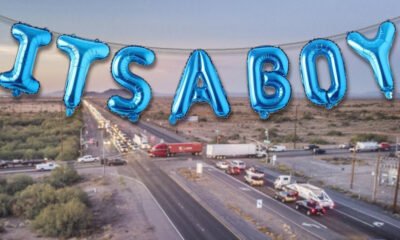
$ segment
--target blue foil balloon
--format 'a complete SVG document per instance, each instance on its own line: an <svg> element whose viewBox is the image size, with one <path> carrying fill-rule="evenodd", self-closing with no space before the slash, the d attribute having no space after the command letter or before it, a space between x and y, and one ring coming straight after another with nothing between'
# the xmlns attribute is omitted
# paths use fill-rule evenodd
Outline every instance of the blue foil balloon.
<svg viewBox="0 0 400 240"><path fill-rule="evenodd" d="M205 51L200 49L192 52L188 60L179 83L172 105L169 120L170 124L175 125L178 120L184 118L189 110L192 104L200 102L205 102L211 105L216 116L221 117L228 117L230 110L230 106L221 82L216 70L209 56ZM202 85L198 84L198 79L202 79Z"/></svg>
<svg viewBox="0 0 400 240"><path fill-rule="evenodd" d="M347 36L347 42L350 47L358 54L362 57L369 62L372 68L377 82L381 90L384 94L387 99L392 99L393 97L394 84L389 59L389 55L395 36L396 29L394 23L388 21L381 24L378 31L377 35L372 40L368 39L359 33L357 32L350 32Z"/></svg>
<svg viewBox="0 0 400 240"><path fill-rule="evenodd" d="M67 35L61 35L57 40L57 47L69 55L70 60L70 64L66 82L64 98L64 103L66 107L66 114L68 117L73 115L76 107L79 106L85 85L86 79L90 65L93 61L103 59L107 57L110 51L108 45L97 40L89 40Z"/></svg>
<svg viewBox="0 0 400 240"><path fill-rule="evenodd" d="M307 98L315 104L324 106L328 109L330 109L337 105L343 98L346 94L347 86L345 68L342 56L339 47L332 41L325 39L315 39L305 45L300 54L300 70L303 84ZM319 83L316 66L317 66L317 58L321 56L325 57L327 59L331 80L331 84L328 90L320 89Z"/></svg>
<svg viewBox="0 0 400 240"><path fill-rule="evenodd" d="M134 122L138 121L141 112L145 110L149 103L152 97L150 85L142 78L134 74L130 70L129 65L132 63L143 65L151 65L155 59L155 55L153 51L143 47L133 46L129 46L118 51L113 58L111 70L113 77L117 83L128 90L133 94L132 98L126 99L116 95L109 98L108 103L108 107L110 111L122 117L127 117L130 121Z"/></svg>
<svg viewBox="0 0 400 240"><path fill-rule="evenodd" d="M249 51L247 61L248 85L249 95L251 106L259 115L261 119L267 119L270 114L284 108L289 102L291 95L291 86L286 77L288 73L289 63L287 56L280 48L269 46L261 47L254 48ZM274 67L272 71L264 71L263 68L265 64L270 64ZM275 90L273 94L267 94L264 87L270 87Z"/></svg>
<svg viewBox="0 0 400 240"><path fill-rule="evenodd" d="M13 96L18 98L22 93L31 94L36 94L40 88L40 84L32 75L34 64L39 47L47 45L51 42L52 34L47 30L33 27L26 24L18 23L13 25L11 32L13 36L19 43L18 53L17 54L14 65L11 71L5 72L0 74L0 86L11 90Z"/></svg>

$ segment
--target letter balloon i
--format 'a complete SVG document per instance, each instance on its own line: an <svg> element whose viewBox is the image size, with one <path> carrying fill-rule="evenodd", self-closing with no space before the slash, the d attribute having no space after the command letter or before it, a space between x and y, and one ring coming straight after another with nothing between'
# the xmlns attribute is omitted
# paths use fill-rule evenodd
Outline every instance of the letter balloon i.
<svg viewBox="0 0 400 240"><path fill-rule="evenodd" d="M221 117L228 117L230 110L230 106L221 82L214 66L208 54L203 50L199 49L192 52L188 60L182 75L172 104L170 117L169 118L170 125L175 125L178 120L184 118L192 105L199 102L205 102L211 105L216 116ZM202 79L202 84L199 84L199 79Z"/></svg>
<svg viewBox="0 0 400 240"><path fill-rule="evenodd" d="M75 36L65 35L61 35L57 40L57 47L69 55L70 61L69 69L67 77L64 98L64 103L66 107L66 116L72 116L77 106L79 106L85 85L86 79L90 65L93 61L103 59L107 57L110 51L108 45L97 40L89 40L80 38Z"/></svg>
<svg viewBox="0 0 400 240"><path fill-rule="evenodd" d="M289 102L291 94L291 86L286 77L288 73L289 63L287 56L280 48L269 46L261 47L254 48L249 51L247 60L248 74L248 81L249 97L251 106L259 115L261 119L267 119L270 114L284 108ZM263 71L263 66L268 63L273 65L273 71ZM275 90L273 94L269 94L265 91L265 87L270 87Z"/></svg>
<svg viewBox="0 0 400 240"><path fill-rule="evenodd" d="M47 29L42 29L30 26L30 25L19 23L17 23L12 26L11 34L19 43L18 52L12 70L0 74L0 86L11 90L13 97L19 97L21 93L32 94L36 94L40 88L40 84L32 75L34 64L38 49L42 46L48 45L51 41L52 35Z"/></svg>
<svg viewBox="0 0 400 240"><path fill-rule="evenodd" d="M151 99L151 89L148 83L142 78L132 73L129 68L130 64L134 63L146 66L150 65L154 62L155 58L154 52L147 48L136 46L128 46L118 51L113 58L111 70L114 80L123 87L130 91L132 94L132 98L127 99L116 95L109 98L108 103L108 107L110 111L123 117L127 117L132 122L138 121L140 113L146 109Z"/></svg>
<svg viewBox="0 0 400 240"><path fill-rule="evenodd" d="M389 59L389 55L395 36L396 29L394 24L390 21L386 21L380 25L377 35L372 39L368 39L359 33L357 32L350 32L347 36L347 43L355 52L368 61L372 68L377 82L381 90L384 94L387 99L393 99L393 91L394 87L392 74Z"/></svg>
<svg viewBox="0 0 400 240"><path fill-rule="evenodd" d="M333 108L335 106L342 100L346 93L347 87L345 68L342 56L339 48L333 41L325 39L315 39L306 44L301 51L300 56L300 71L303 84L307 98L316 105L321 105L329 109ZM326 90L320 88L317 72L317 60L321 55L327 59L330 74L331 82L330 88Z"/></svg>

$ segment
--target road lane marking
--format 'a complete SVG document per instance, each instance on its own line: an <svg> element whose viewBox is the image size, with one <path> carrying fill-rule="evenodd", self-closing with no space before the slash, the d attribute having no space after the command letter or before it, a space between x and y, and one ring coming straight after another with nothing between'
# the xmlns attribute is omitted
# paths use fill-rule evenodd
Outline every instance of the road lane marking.
<svg viewBox="0 0 400 240"><path fill-rule="evenodd" d="M373 225L372 225L362 220L355 217L344 212L337 209L334 209L332 210L340 213L354 220L364 224L373 228L375 226Z"/></svg>
<svg viewBox="0 0 400 240"><path fill-rule="evenodd" d="M377 227L381 227L385 225L383 224L385 223L376 221L372 223L374 224L373 225Z"/></svg>

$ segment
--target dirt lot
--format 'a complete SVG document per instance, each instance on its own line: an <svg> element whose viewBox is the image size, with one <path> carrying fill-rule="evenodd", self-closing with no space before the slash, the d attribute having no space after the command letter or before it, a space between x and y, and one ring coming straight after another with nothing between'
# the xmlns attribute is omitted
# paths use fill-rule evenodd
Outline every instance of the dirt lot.
<svg viewBox="0 0 400 240"><path fill-rule="evenodd" d="M294 131L296 119L296 105L297 107L297 149L306 143L325 145L338 144L348 142L354 135L362 133L373 133L387 136L389 141L395 141L395 137L400 134L400 102L395 100L390 102L385 100L345 100L337 107L329 111L313 105L307 100L293 99L285 110L272 114L270 119L262 121L255 112L251 109L247 98L229 98L232 109L231 116L227 119L219 119L215 117L210 107L206 104L198 104L193 106L189 115L196 115L200 118L198 123L184 121L180 121L176 127L169 125L168 120L172 98L154 98L148 110L143 114L142 119L153 122L164 127L174 130L201 141L208 142L215 142L218 135L220 142L244 142L253 140L264 140L265 134L265 129L269 129L269 138L274 143L284 144L289 148L293 148Z"/></svg>

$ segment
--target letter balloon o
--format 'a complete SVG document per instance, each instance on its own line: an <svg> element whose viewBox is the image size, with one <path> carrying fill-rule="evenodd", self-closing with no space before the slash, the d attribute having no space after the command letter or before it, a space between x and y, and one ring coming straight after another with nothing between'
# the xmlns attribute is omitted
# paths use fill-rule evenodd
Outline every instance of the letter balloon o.
<svg viewBox="0 0 400 240"><path fill-rule="evenodd" d="M306 44L302 50L300 56L300 71L303 84L307 98L316 105L320 105L330 109L335 106L344 98L347 88L345 68L342 56L339 48L333 41L325 39L315 39ZM321 56L326 58L328 63L331 80L331 84L328 90L322 89L319 85L317 70L317 59Z"/></svg>

